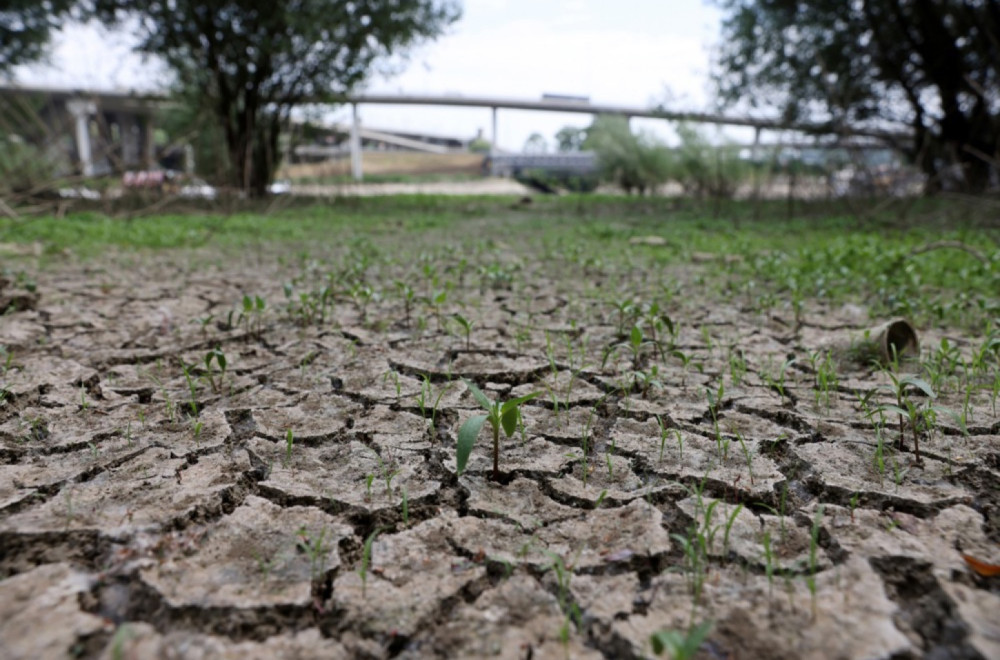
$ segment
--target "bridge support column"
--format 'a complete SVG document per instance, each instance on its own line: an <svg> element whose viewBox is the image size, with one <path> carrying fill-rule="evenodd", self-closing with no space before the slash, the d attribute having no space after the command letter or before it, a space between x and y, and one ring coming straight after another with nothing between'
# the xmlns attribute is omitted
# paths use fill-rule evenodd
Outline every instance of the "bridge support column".
<svg viewBox="0 0 1000 660"><path fill-rule="evenodd" d="M90 116L98 111L95 102L83 99L72 99L66 102L67 111L75 118L75 133L77 153L82 175L88 177L94 174L92 147L90 139Z"/></svg>
<svg viewBox="0 0 1000 660"><path fill-rule="evenodd" d="M352 104L352 121L350 139L350 148L352 175L353 179L358 182L363 181L363 174L360 129L360 122L357 102Z"/></svg>
<svg viewBox="0 0 1000 660"><path fill-rule="evenodd" d="M491 108L492 114L492 123L491 144L490 149L491 155L497 150L498 129L498 123L497 119L498 115L498 108L494 106Z"/></svg>

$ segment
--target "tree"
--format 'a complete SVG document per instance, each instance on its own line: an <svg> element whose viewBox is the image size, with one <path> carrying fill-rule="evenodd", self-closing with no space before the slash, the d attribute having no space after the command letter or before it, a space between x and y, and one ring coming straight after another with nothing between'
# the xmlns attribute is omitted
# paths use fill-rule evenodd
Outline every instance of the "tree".
<svg viewBox="0 0 1000 660"><path fill-rule="evenodd" d="M59 29L77 3L73 0L4 0L0 13L0 75L8 73L13 67L34 62L45 56L52 31Z"/></svg>
<svg viewBox="0 0 1000 660"><path fill-rule="evenodd" d="M780 109L787 120L806 118L826 120L835 131L849 126L904 127L912 131L913 141L896 142L928 175L931 189L940 184L950 166L957 165L960 172L957 183L973 193L988 187L991 173L1000 169L1000 2L996 0L821 0L718 0L728 15L723 21L720 58L716 77L721 98L728 102L746 101L755 107L762 102Z"/></svg>
<svg viewBox="0 0 1000 660"><path fill-rule="evenodd" d="M548 145L544 137L540 133L534 132L527 139L522 150L526 153L535 154L545 154L548 150Z"/></svg>
<svg viewBox="0 0 1000 660"><path fill-rule="evenodd" d="M571 126L565 126L558 131L555 135L555 139L557 144L557 151L561 153L577 152L581 150L586 139L587 135L586 129L583 129Z"/></svg>
<svg viewBox="0 0 1000 660"><path fill-rule="evenodd" d="M596 152L604 177L620 186L629 193L635 190L642 194L667 180L670 169L670 156L664 146L650 133L632 134L627 118L615 116L598 116L588 130L583 147Z"/></svg>
<svg viewBox="0 0 1000 660"><path fill-rule="evenodd" d="M137 21L141 52L161 57L176 76L176 84L188 92L195 92L210 111L225 138L232 184L254 196L264 196L280 159L278 140L293 108L307 102L334 101L363 81L375 64L425 39L436 37L461 14L458 7L448 0L209 0L94 0L97 17L110 25L131 17Z"/></svg>

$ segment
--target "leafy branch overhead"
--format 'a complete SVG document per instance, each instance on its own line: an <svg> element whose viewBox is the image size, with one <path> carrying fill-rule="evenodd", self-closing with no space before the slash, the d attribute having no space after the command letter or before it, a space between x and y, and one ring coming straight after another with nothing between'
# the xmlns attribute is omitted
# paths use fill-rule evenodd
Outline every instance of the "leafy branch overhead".
<svg viewBox="0 0 1000 660"><path fill-rule="evenodd" d="M827 122L834 131L848 128L909 129L913 139L887 138L906 151L928 176L931 189L943 186L946 178L974 193L985 189L1000 154L1000 16L995 2L903 2L888 0L794 2L790 0L719 0L724 14L716 79L722 101L766 105L781 112L787 121L806 119Z"/></svg>

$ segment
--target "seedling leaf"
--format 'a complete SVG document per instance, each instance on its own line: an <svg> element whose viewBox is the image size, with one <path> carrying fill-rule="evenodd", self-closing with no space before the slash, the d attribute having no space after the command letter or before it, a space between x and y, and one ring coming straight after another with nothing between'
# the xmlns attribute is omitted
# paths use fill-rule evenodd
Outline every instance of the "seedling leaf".
<svg viewBox="0 0 1000 660"><path fill-rule="evenodd" d="M924 394L930 398L937 398L930 384L924 380L913 376L908 376L900 379L900 384L909 384L921 390Z"/></svg>
<svg viewBox="0 0 1000 660"><path fill-rule="evenodd" d="M486 410L491 411L493 406L492 403L486 395L473 383L466 379L464 381L478 403Z"/></svg>
<svg viewBox="0 0 1000 660"><path fill-rule="evenodd" d="M519 411L515 405L502 413L501 418L501 425L508 438L512 435L516 429ZM506 403L504 407L506 408Z"/></svg>
<svg viewBox="0 0 1000 660"><path fill-rule="evenodd" d="M478 415L466 421L460 429L458 435L456 455L456 471L459 476L463 472L466 466L473 447L483 425L487 419L487 415Z"/></svg>

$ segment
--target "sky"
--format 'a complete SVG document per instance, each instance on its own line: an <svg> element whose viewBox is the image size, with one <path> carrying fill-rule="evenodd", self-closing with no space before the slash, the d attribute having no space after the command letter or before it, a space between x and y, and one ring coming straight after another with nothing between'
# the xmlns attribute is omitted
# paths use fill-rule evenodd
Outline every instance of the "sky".
<svg viewBox="0 0 1000 660"><path fill-rule="evenodd" d="M519 99L539 99L545 92L589 97L593 103L643 107L664 103L672 109L710 110L712 101L710 78L712 52L718 38L721 14L716 6L700 0L465 0L462 18L437 40L417 47L389 74L375 73L364 87L369 92L509 97ZM131 36L90 26L72 26L56 35L49 63L20 69L15 74L17 82L57 87L151 91L161 89L169 75L160 65L130 53ZM490 109L361 105L361 122L372 129L391 129L470 138L480 130L490 139L491 119ZM563 126L587 127L590 115L499 110L497 142L502 149L518 151L532 133L538 132L554 147L554 134ZM669 122L633 119L632 128L652 131L668 144L677 142ZM349 121L349 109L342 108L329 114L333 121Z"/></svg>

